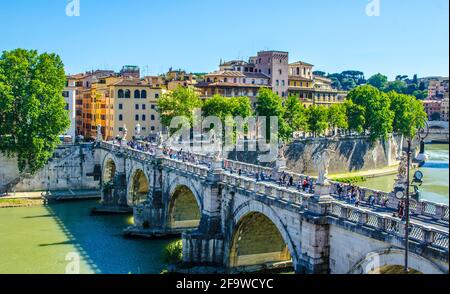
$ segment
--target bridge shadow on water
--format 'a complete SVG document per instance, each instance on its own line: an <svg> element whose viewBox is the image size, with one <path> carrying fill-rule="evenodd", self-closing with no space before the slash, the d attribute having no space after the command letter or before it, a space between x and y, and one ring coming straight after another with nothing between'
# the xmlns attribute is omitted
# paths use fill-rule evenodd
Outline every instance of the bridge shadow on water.
<svg viewBox="0 0 450 294"><path fill-rule="evenodd" d="M40 244L41 247L64 245L71 245L80 256L81 260L81 273L122 274L153 274L158 274L166 267L162 260L162 254L164 247L172 240L147 240L125 239L121 231L132 223L132 215L90 216L90 209L96 205L96 201L73 201L69 203L63 203L49 204L46 208L50 214L54 219L67 239L66 241L50 244Z"/></svg>

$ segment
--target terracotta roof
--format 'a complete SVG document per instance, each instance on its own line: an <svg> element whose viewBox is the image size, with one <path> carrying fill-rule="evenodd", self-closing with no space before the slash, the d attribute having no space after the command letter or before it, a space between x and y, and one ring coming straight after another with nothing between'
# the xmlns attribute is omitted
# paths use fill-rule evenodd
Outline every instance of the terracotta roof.
<svg viewBox="0 0 450 294"><path fill-rule="evenodd" d="M141 86L150 87L151 85L151 84L145 81L138 79L123 79L118 82L112 85L117 86Z"/></svg>
<svg viewBox="0 0 450 294"><path fill-rule="evenodd" d="M204 76L209 77L218 76L235 77L245 77L245 76L242 72L236 71L217 71L210 73Z"/></svg>
<svg viewBox="0 0 450 294"><path fill-rule="evenodd" d="M260 88L268 86L266 85L251 84L235 83L221 82L209 83L203 82L195 85L195 86L200 88L213 87L233 87L252 88Z"/></svg>
<svg viewBox="0 0 450 294"><path fill-rule="evenodd" d="M259 78L270 79L270 77L263 73L253 72L245 72L244 74L246 78Z"/></svg>
<svg viewBox="0 0 450 294"><path fill-rule="evenodd" d="M289 66L303 65L304 66L315 66L313 65L302 61L299 61L289 64Z"/></svg>
<svg viewBox="0 0 450 294"><path fill-rule="evenodd" d="M299 76L293 75L289 75L288 79L291 80L300 81L313 82L313 80L311 79L306 78Z"/></svg>

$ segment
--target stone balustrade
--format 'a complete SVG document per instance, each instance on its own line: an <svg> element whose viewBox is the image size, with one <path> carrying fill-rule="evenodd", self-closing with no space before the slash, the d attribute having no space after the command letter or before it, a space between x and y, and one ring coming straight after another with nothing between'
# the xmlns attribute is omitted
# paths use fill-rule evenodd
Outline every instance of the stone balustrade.
<svg viewBox="0 0 450 294"><path fill-rule="evenodd" d="M307 194L278 187L269 183L250 181L236 175L223 175L222 182L233 185L247 190L254 191L259 194L265 194L277 198L281 198L290 202L302 202L303 195ZM449 220L449 206L444 204L440 204L424 200L416 201L410 198L410 207L413 214L426 216L439 220ZM399 200L391 193L367 188L363 187L359 187L360 191L360 200L364 202L368 202L370 195L375 196L375 204L396 210L398 206ZM262 172L267 175L271 175L273 171L271 167L266 167L225 159L223 159L223 166L227 169L240 170L245 173L254 175ZM126 156L133 157L142 160L150 160L155 157L148 153L107 142L99 142L99 147L112 151L117 151L122 150ZM197 166L190 163L172 159L165 158L164 164L170 166L206 177L209 169L203 165ZM308 178L315 184L316 178L288 171L285 171L288 177L292 176L295 183L303 182L304 179ZM210 164L212 161L212 157L208 155L196 153L190 153L195 155L200 162L204 164ZM336 195L338 182L334 181L330 181L331 185L331 193ZM343 186L343 192L345 196L352 185L339 183ZM176 161L176 165L170 165Z"/></svg>
<svg viewBox="0 0 450 294"><path fill-rule="evenodd" d="M388 233L396 235L398 237L403 238L405 234L405 224L401 219L384 215L365 209L355 207L351 205L343 204L338 202L334 202L331 204L330 215L332 216L355 224L372 228ZM448 232L422 225L412 221L410 227L410 239L420 243L448 250L449 244L449 234Z"/></svg>

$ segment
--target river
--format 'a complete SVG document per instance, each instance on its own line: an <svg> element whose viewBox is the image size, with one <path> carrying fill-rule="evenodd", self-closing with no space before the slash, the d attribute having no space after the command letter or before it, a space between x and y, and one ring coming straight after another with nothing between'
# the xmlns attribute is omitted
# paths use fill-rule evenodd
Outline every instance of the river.
<svg viewBox="0 0 450 294"><path fill-rule="evenodd" d="M8 208L0 209L0 273L10 273L43 274L47 273L60 274L65 273L68 262L65 257L80 256L80 273L124 274L159 273L166 267L162 258L162 252L164 248L171 240L148 240L126 239L122 237L122 230L133 222L132 217L123 215L115 216L90 216L90 209L96 205L96 201L80 201L22 208ZM422 198L441 203L449 204L449 145L427 145L427 151L430 155L430 161L421 169L424 174L424 184L422 188ZM394 184L395 176L386 176L371 179L359 184L365 187L389 191Z"/></svg>
<svg viewBox="0 0 450 294"><path fill-rule="evenodd" d="M426 153L428 153L430 157L426 164L420 168L424 175L423 184L421 188L421 199L429 200L435 202L449 204L449 144L430 144L426 146ZM396 176L397 175L392 175L388 176L385 176L367 179L365 182L356 183L358 185L373 189L381 190L387 192L392 191Z"/></svg>
<svg viewBox="0 0 450 294"><path fill-rule="evenodd" d="M82 201L21 208L8 208L0 209L0 273L17 274L64 274L73 256L80 256L80 273L125 274L139 274L143 273L158 274L166 267L162 258L163 249L172 240L146 240L126 239L122 237L122 230L132 223L132 216L90 216L90 209L96 205L96 201Z"/></svg>

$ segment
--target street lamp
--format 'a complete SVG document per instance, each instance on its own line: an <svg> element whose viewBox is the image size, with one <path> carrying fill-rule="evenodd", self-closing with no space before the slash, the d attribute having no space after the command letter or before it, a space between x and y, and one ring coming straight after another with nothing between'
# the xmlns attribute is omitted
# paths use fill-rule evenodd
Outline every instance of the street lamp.
<svg viewBox="0 0 450 294"><path fill-rule="evenodd" d="M407 167L406 178L406 189L405 213L406 217L405 238L405 257L404 272L408 274L408 257L409 245L410 205L410 176L411 154L411 147L413 140L417 138L422 146L424 140L428 135L429 130L427 121L424 119L422 126L418 130L417 135L408 137L407 142ZM413 184L422 183L423 175L419 170L414 176ZM417 186L414 186L416 194L418 192ZM415 126L416 120L414 120L412 125Z"/></svg>

